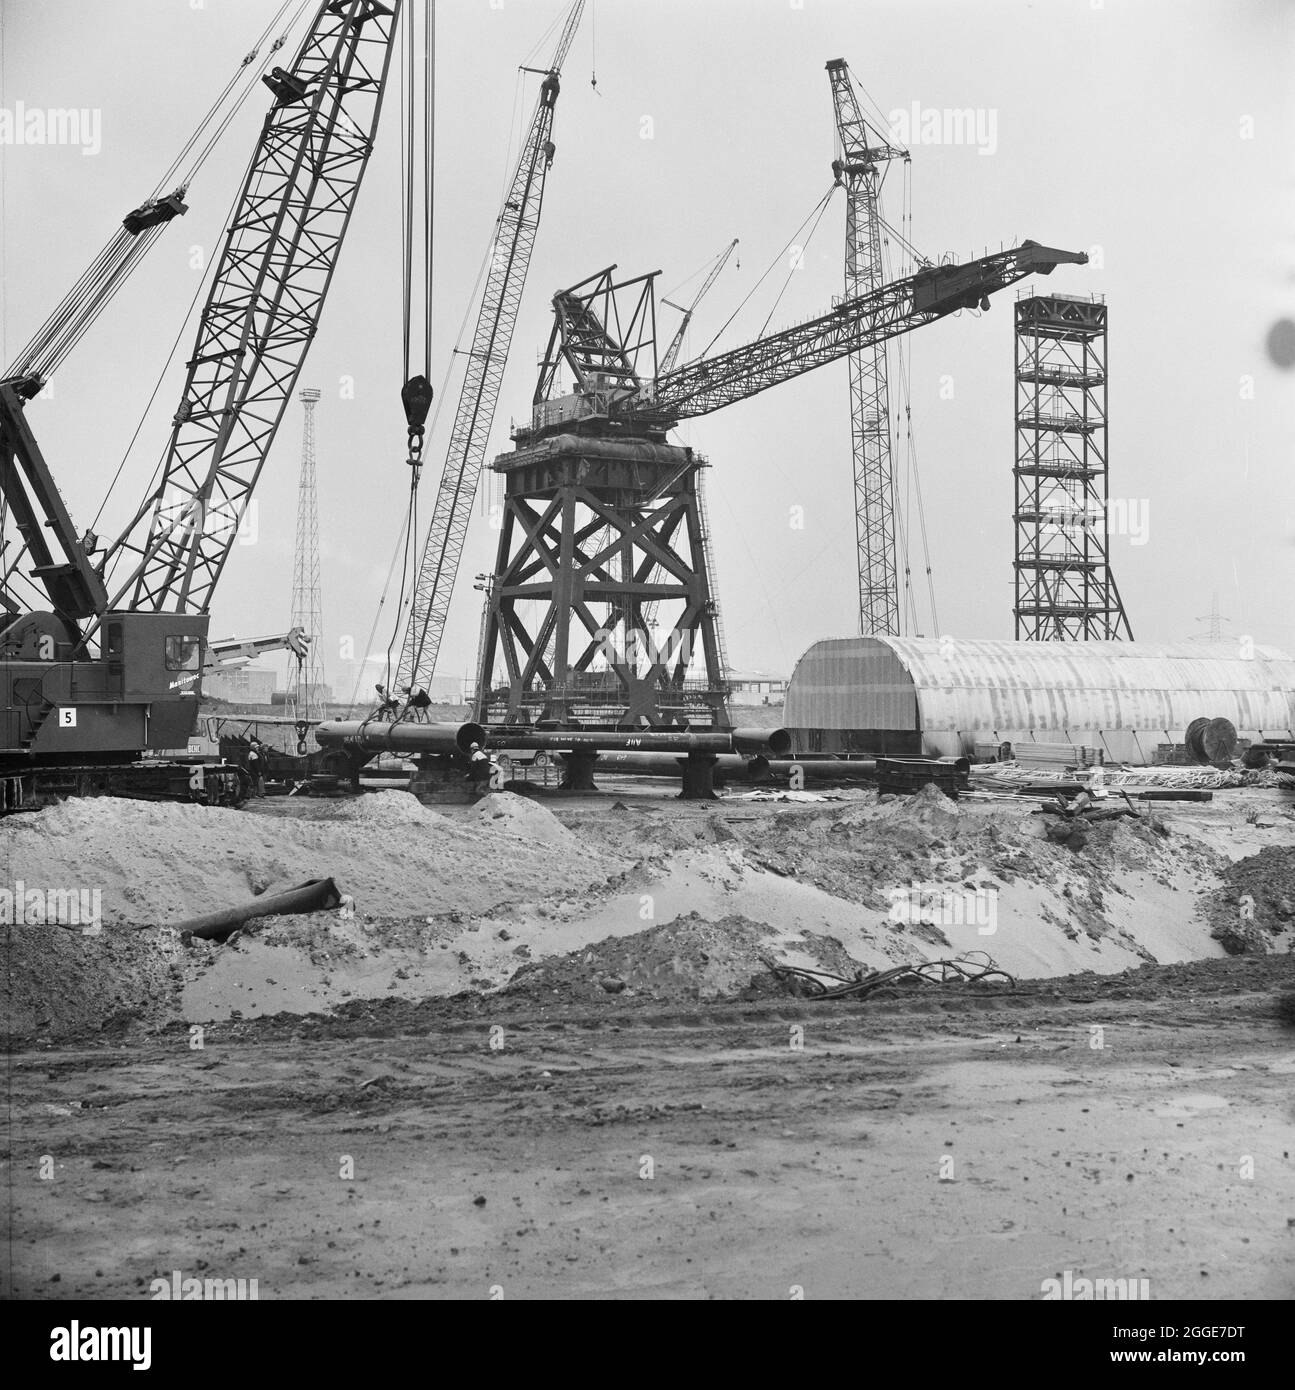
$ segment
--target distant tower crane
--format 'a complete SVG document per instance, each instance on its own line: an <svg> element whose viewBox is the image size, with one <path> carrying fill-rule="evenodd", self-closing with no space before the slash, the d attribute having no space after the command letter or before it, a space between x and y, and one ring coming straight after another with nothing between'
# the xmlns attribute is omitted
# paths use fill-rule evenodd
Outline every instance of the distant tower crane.
<svg viewBox="0 0 1295 1390"><path fill-rule="evenodd" d="M659 373L664 374L672 370L677 361L683 341L694 314L702 300L712 287L739 245L739 239L734 238L716 260L687 309L663 297L662 303L681 312L683 317L659 365Z"/></svg>
<svg viewBox="0 0 1295 1390"><path fill-rule="evenodd" d="M555 156L552 129L561 69L578 28L586 0L574 0L542 83L537 105L496 225L486 279L449 444L413 590L412 602L399 659L397 686L427 689L433 676L513 334L541 214L546 176Z"/></svg>
<svg viewBox="0 0 1295 1390"><path fill-rule="evenodd" d="M287 685L295 719L316 722L325 717L324 696L322 595L316 479L316 445L315 410L322 393L316 388L303 388L298 395L304 407L303 439L299 486L291 625L304 631L308 644L304 658L299 653L289 662Z"/></svg>
<svg viewBox="0 0 1295 1390"><path fill-rule="evenodd" d="M848 356L849 368L860 625L862 635L899 635L900 627L886 341L880 339ZM827 62L841 154L832 164L834 176L847 190L845 297L852 300L881 288L883 281L879 195L889 161L909 158L907 152L892 145L864 119L847 64L840 58Z"/></svg>

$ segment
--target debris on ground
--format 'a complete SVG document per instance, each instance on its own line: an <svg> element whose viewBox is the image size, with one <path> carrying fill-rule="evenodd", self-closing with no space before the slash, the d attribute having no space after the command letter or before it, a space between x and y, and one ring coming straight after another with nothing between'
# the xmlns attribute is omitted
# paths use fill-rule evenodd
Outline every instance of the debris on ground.
<svg viewBox="0 0 1295 1390"><path fill-rule="evenodd" d="M795 996L816 999L864 998L891 987L922 983L944 984L963 982L1012 986L1015 982L1013 977L1000 969L987 953L977 952L953 959L944 959L897 967L886 971L856 972L852 978L845 978L822 971L784 965L767 959L764 963L769 972Z"/></svg>
<svg viewBox="0 0 1295 1390"><path fill-rule="evenodd" d="M629 936L609 937L574 952L522 965L502 992L508 996L593 998L601 992L643 997L658 1001L706 1001L737 997L762 973L771 954L802 966L819 965L837 971L850 969L854 964L839 940L810 933L790 934L736 915L709 922L694 912Z"/></svg>

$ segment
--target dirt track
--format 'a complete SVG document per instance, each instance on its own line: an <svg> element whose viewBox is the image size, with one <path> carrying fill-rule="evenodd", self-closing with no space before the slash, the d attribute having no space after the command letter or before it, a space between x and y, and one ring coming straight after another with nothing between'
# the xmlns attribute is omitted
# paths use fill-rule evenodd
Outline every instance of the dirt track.
<svg viewBox="0 0 1295 1390"><path fill-rule="evenodd" d="M260 1297L769 1297L1038 1298L1047 1277L1149 1278L1151 1298L1288 1298L1295 1294L1295 1030L1273 1016L1277 989L1295 984L1288 954L1034 981L1007 995L982 986L930 987L864 1003L772 1002L673 1008L611 1000L597 1009L503 997L355 1002L329 1018L277 1018L209 1025L198 1051L181 1025L142 1044L14 1053L9 1062L13 1099L12 1234L6 1294L148 1297L150 1280L171 1275L258 1279ZM39 1179L41 1155L52 1157L53 1179Z"/></svg>

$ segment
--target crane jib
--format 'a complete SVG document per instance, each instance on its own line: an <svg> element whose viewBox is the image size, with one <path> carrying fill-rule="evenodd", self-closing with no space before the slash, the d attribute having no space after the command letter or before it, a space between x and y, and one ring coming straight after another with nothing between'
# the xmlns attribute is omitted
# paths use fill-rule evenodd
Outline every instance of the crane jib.
<svg viewBox="0 0 1295 1390"><path fill-rule="evenodd" d="M827 314L722 354L659 375L654 393L622 402L616 412L625 421L636 419L657 425L705 414L743 399L858 350L964 308L986 307L991 295L1030 274L1049 274L1059 264L1087 264L1087 254L1045 247L1028 240L1019 247L959 265L929 267L842 304Z"/></svg>
<svg viewBox="0 0 1295 1390"><path fill-rule="evenodd" d="M206 523L244 514L318 325L337 259L371 152L399 25L400 1L342 0L322 6L291 64L270 73L266 82L274 94L213 274L159 486L107 553L114 577L114 603L148 611L205 612L235 540L232 528ZM238 427L243 411L255 410L256 428Z"/></svg>

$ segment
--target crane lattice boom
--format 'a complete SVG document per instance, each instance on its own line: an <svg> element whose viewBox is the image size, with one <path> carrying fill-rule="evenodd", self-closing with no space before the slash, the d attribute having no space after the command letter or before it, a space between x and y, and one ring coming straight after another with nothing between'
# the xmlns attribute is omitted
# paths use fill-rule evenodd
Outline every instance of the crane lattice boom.
<svg viewBox="0 0 1295 1390"><path fill-rule="evenodd" d="M264 80L276 96L251 161L209 290L160 482L108 553L109 565L130 565L126 579L113 578L112 608L126 601L134 611L206 612L314 334L373 143L402 0L324 0L290 69L275 68Z"/></svg>
<svg viewBox="0 0 1295 1390"><path fill-rule="evenodd" d="M722 354L679 367L657 378L655 391L623 403L615 413L618 418L666 428L683 419L700 416L745 399L869 345L906 332L965 308L985 308L990 295L1031 274L1049 274L1057 264L1086 264L1088 256L1026 242L1018 247L962 264L928 268L841 304L828 314Z"/></svg>
<svg viewBox="0 0 1295 1390"><path fill-rule="evenodd" d="M496 228L485 285L447 453L419 565L398 668L398 685L426 688L434 671L506 365L542 208L546 176L553 159L552 127L561 71L584 9L584 0L574 0L541 88L537 104Z"/></svg>

